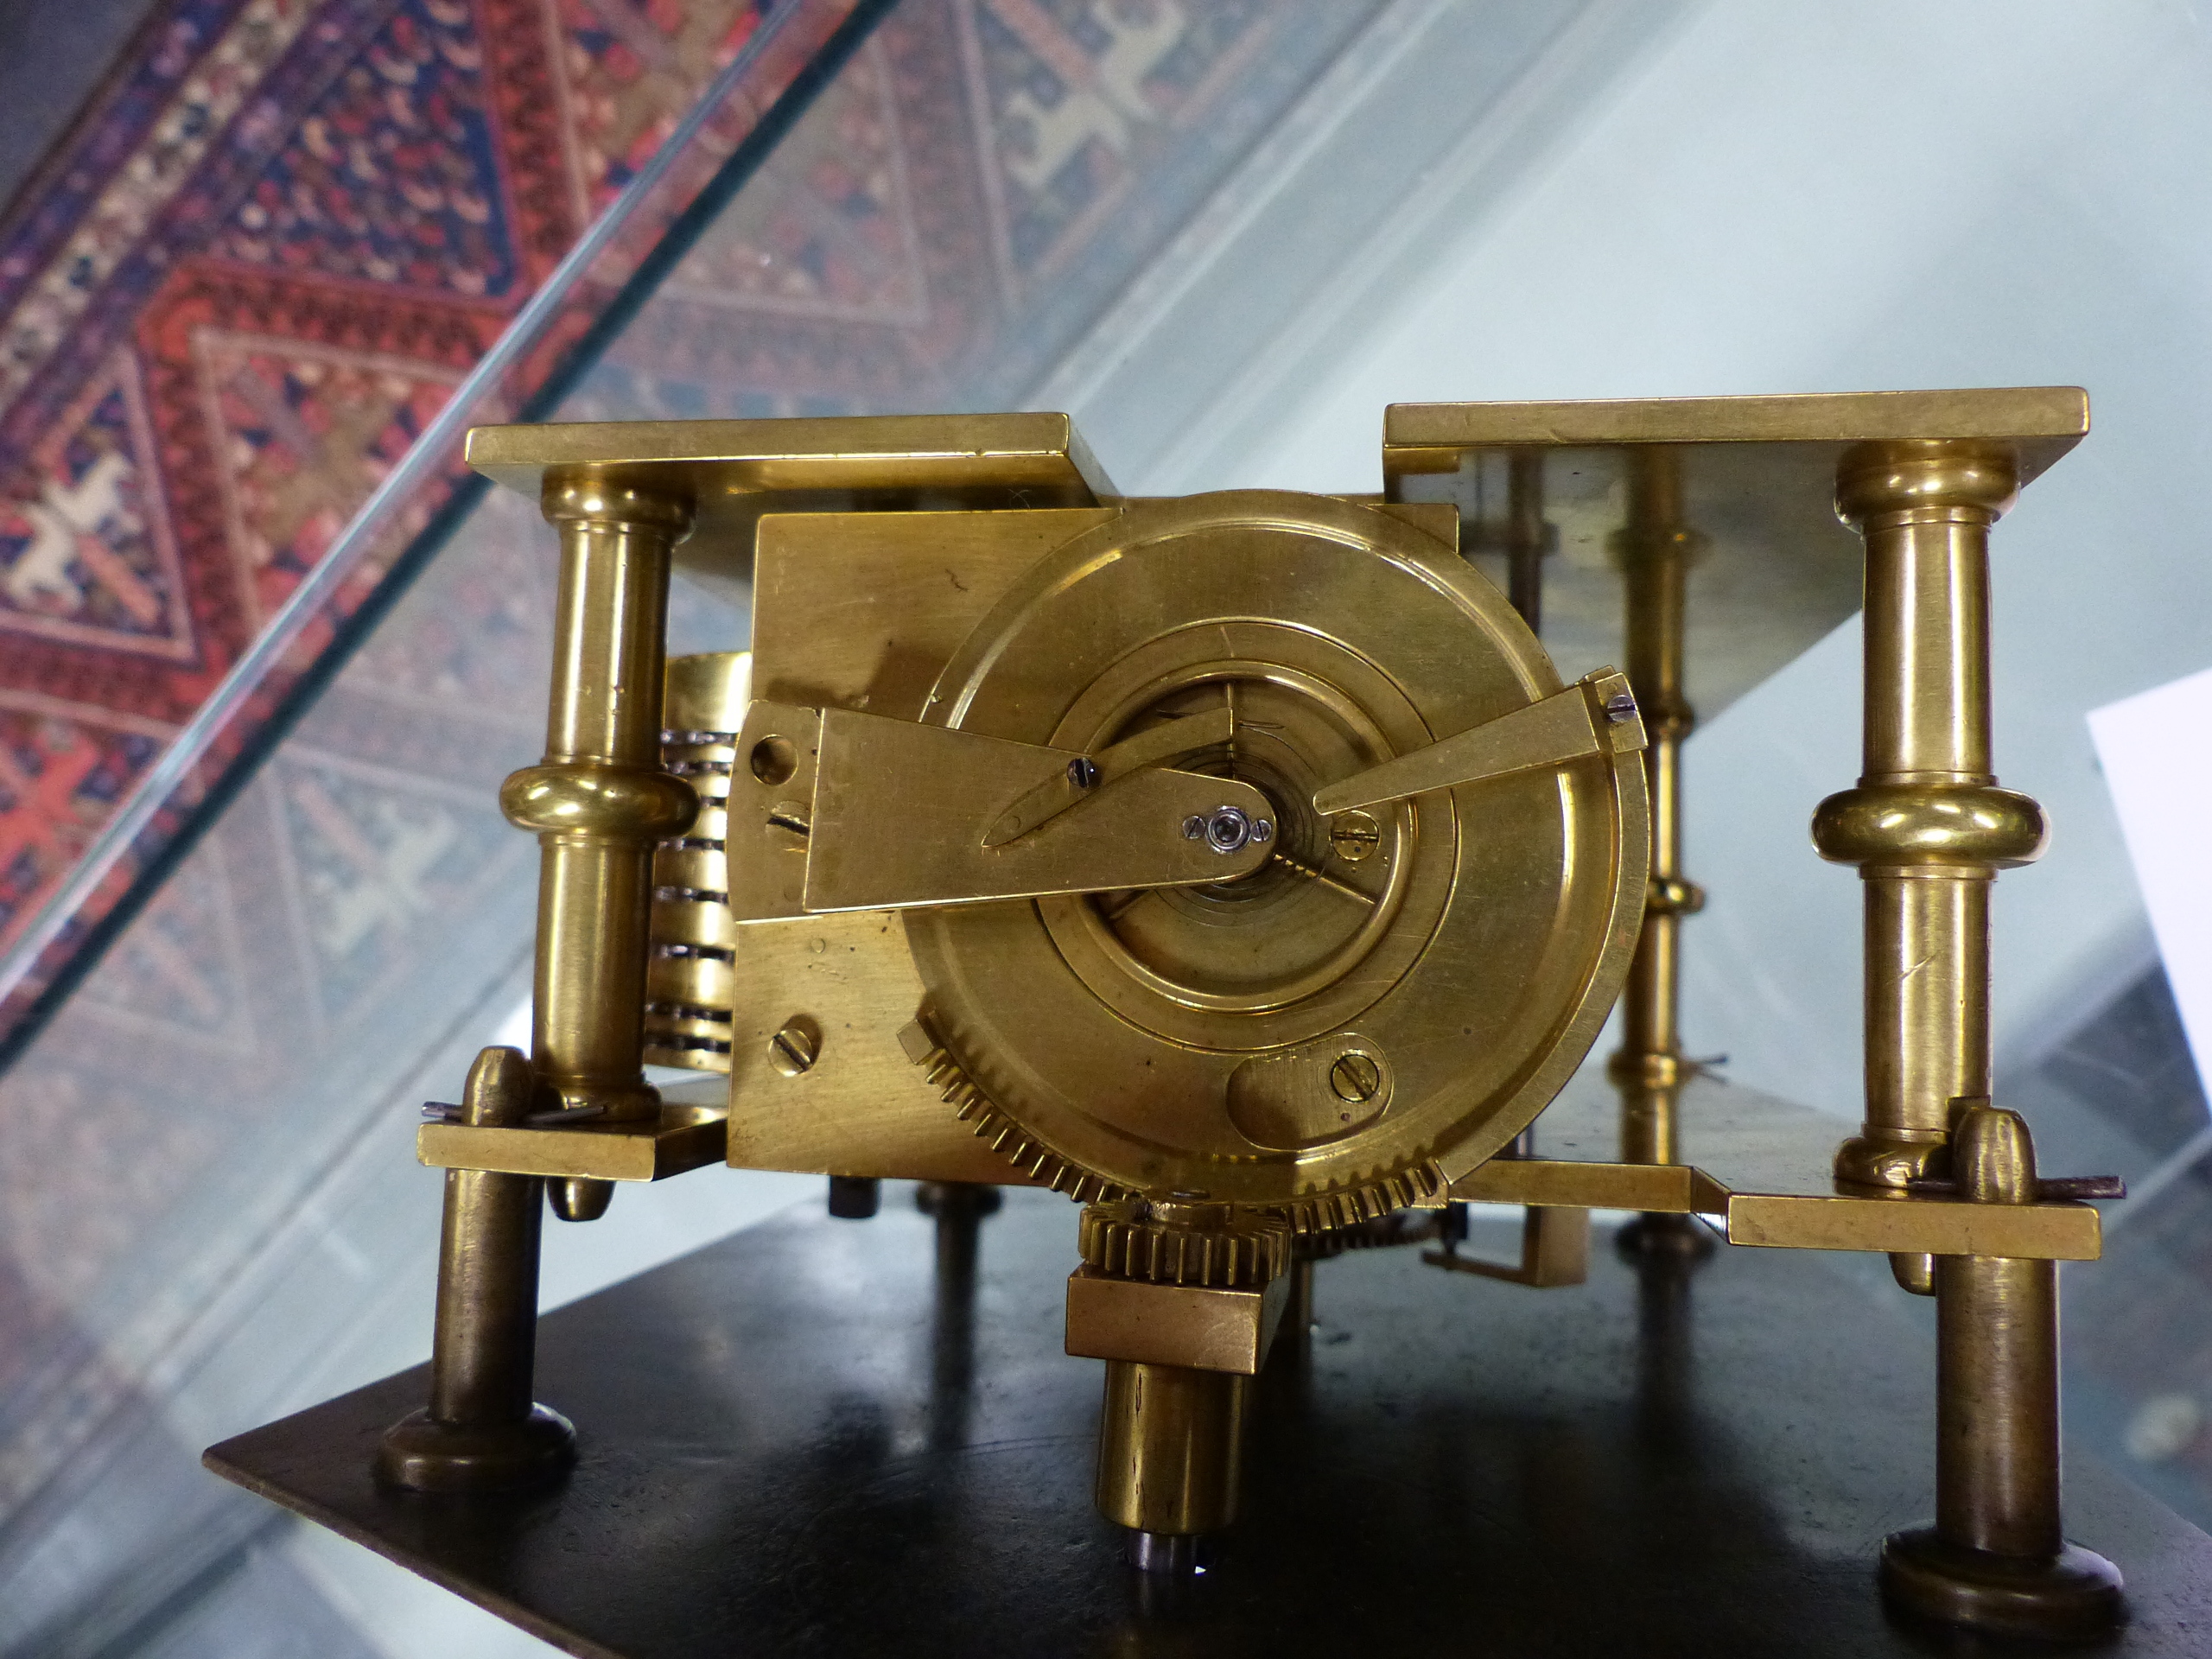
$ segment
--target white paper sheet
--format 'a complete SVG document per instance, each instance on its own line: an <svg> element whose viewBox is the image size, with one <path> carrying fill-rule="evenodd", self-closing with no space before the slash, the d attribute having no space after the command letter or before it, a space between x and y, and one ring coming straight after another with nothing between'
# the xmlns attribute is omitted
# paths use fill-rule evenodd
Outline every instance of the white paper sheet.
<svg viewBox="0 0 2212 1659"><path fill-rule="evenodd" d="M2207 670L2089 712L2088 723L2199 1076L2212 1095L2212 670Z"/></svg>

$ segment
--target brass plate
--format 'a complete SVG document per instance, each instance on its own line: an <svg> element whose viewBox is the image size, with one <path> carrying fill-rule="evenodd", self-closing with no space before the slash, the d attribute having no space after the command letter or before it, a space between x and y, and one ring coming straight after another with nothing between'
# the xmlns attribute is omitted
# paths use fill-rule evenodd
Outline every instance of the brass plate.
<svg viewBox="0 0 2212 1659"><path fill-rule="evenodd" d="M753 696L813 708L837 707L916 720L942 666L1000 595L1049 551L1117 516L1110 508L1033 512L771 515L761 521L753 604Z"/></svg>
<svg viewBox="0 0 2212 1659"><path fill-rule="evenodd" d="M727 1158L734 1167L847 1175L1028 1185L957 1118L900 1047L897 1033L912 1020L924 995L895 912L843 913L741 929L732 968L734 993ZM795 1020L807 1021L817 1037L817 1058L807 1071L787 1077L774 1065L770 1043L777 1032Z"/></svg>
<svg viewBox="0 0 2212 1659"><path fill-rule="evenodd" d="M719 1079L666 1091L657 1125L649 1129L618 1123L588 1123L563 1128L473 1126L456 1123L425 1122L418 1131L418 1161L429 1166L493 1171L551 1178L586 1178L613 1181L651 1182L724 1160L726 1108Z"/></svg>
<svg viewBox="0 0 2212 1659"><path fill-rule="evenodd" d="M1168 1365L1249 1376L1257 1374L1264 1363L1287 1304L1291 1279L1279 1274L1262 1289L1157 1283L1120 1278L1081 1267L1070 1276L1067 1287L1065 1351L1074 1357Z"/></svg>
<svg viewBox="0 0 2212 1659"><path fill-rule="evenodd" d="M1681 460L1685 519L1697 539L1688 577L1686 692L1700 715L1708 718L1800 654L1859 607L1862 552L1857 537L1837 520L1833 508L1837 458L1850 443L1885 439L1983 438L2015 443L2024 485L2071 448L2088 429L2087 396L2073 387L1570 403L1401 404L1386 412L1383 473L1394 499L1455 502L1463 516L1467 554L1491 575L1503 573L1510 457L1533 449L1542 452L1542 514L1558 532L1557 552L1544 561L1542 637L1563 674L1574 675L1624 658L1624 595L1612 545L1627 522L1630 455L1640 446L1669 446Z"/></svg>
<svg viewBox="0 0 2212 1659"><path fill-rule="evenodd" d="M467 434L467 463L494 481L537 499L547 473L572 468L687 497L696 512L695 532L677 549L677 565L711 576L744 576L752 561L754 527L764 513L782 511L837 512L862 509L1071 507L1091 505L1116 493L1066 416L1050 412L933 416L887 416L755 420L563 423L481 427Z"/></svg>
<svg viewBox="0 0 2212 1659"><path fill-rule="evenodd" d="M1838 1191L1831 1173L1839 1135L1849 1126L1825 1113L1699 1076L1685 1085L1678 1103L1688 1162L1669 1166L1619 1163L1613 1159L1618 1135L1618 1098L1601 1084L1579 1079L1535 1124L1540 1159L1496 1159L1454 1182L1451 1196L1469 1201L1707 1214L1720 1220L1729 1243L1750 1246L2087 1260L2101 1255L2101 1215L2091 1205L2058 1202L2017 1205L1980 1204L1916 1194L1873 1196Z"/></svg>
<svg viewBox="0 0 2212 1659"><path fill-rule="evenodd" d="M1632 754L1486 781L1399 803L1381 816L1379 852L1357 864L1332 862L1327 824L1309 809L1314 789L1554 694L1560 683L1517 616L1441 543L1394 516L1329 498L1238 491L1130 507L1052 554L1007 590L941 676L926 718L1002 737L1086 751L1211 699L1237 702L1241 736L1214 766L1261 786L1278 808L1284 867L1224 887L911 912L906 924L938 1034L1000 1111L1065 1161L1135 1191L1204 1191L1215 1198L1305 1210L1375 1192L1398 1202L1489 1157L1546 1103L1590 1045L1624 975L1641 910L1647 835L1641 757ZM1374 1073L1306 1110L1261 1090L1264 1117L1237 1121L1230 1078L1242 1066L1357 1047ZM1331 1089L1330 1065L1285 1073L1291 1087Z"/></svg>
<svg viewBox="0 0 2212 1659"><path fill-rule="evenodd" d="M734 844L730 904L739 922L764 922L841 911L974 903L1114 888L1215 882L1251 874L1268 855L1262 841L1221 850L1186 833L1188 820L1231 808L1272 832L1268 802L1255 790L1234 781L1154 766L1099 784L1083 804L996 847L985 836L1009 806L1083 759L1082 753L834 708L819 711L759 700L750 708L738 743L728 813Z"/></svg>

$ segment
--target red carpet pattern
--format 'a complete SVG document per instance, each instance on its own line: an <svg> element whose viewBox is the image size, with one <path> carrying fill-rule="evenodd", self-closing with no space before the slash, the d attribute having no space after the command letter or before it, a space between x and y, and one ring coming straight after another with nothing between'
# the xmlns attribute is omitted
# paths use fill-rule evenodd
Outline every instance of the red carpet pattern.
<svg viewBox="0 0 2212 1659"><path fill-rule="evenodd" d="M91 838L597 213L622 189L763 18L752 0L173 0L0 226L0 949L16 936ZM757 116L849 10L852 0L784 0L794 10L736 118ZM340 614L375 584L372 569L351 583Z"/></svg>

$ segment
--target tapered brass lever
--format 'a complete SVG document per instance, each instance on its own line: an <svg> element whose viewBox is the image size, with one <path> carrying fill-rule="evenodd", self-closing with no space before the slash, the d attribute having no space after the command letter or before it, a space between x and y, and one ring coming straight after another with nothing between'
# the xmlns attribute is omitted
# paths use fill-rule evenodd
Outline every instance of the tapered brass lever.
<svg viewBox="0 0 2212 1659"><path fill-rule="evenodd" d="M1234 709L1224 707L1176 719L1075 760L1022 795L991 826L982 839L985 848L998 847L1029 833L1078 803L1095 800L1107 785L1146 767L1157 766L1233 740L1236 725Z"/></svg>
<svg viewBox="0 0 2212 1659"><path fill-rule="evenodd" d="M835 708L820 709L754 701L737 738L728 804L728 904L738 922L767 921L844 911L906 908L1232 880L1267 861L1276 831L1275 810L1263 792L1237 779L1185 772L1108 753L1103 757ZM1013 839L991 845L986 833L1004 821L996 806L1013 788L1021 803L1109 757L1121 781L1081 813L1052 813ZM1192 747L1179 733L1166 753Z"/></svg>
<svg viewBox="0 0 2212 1659"><path fill-rule="evenodd" d="M1560 692L1322 788L1312 798L1315 810L1328 816L1421 793L1540 768L1556 767L1585 757L1620 755L1644 749L1647 738L1628 681L1618 671L1601 669Z"/></svg>

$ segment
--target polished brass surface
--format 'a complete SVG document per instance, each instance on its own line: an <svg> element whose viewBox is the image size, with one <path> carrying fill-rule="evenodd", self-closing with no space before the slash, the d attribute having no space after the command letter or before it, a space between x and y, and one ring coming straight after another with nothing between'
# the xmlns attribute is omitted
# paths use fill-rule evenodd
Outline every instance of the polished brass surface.
<svg viewBox="0 0 2212 1659"><path fill-rule="evenodd" d="M459 1167L447 1173L429 1406L391 1427L380 1441L374 1466L379 1481L423 1491L492 1491L535 1484L557 1475L574 1458L575 1433L566 1421L531 1399L536 1333L542 1182L525 1176ZM488 1135L517 1122L531 1109L536 1088L528 1061L514 1048L484 1049L471 1069L461 1112L467 1129Z"/></svg>
<svg viewBox="0 0 2212 1659"><path fill-rule="evenodd" d="M729 906L740 924L854 910L887 910L1233 881L1268 862L1277 810L1261 791L1238 781L1154 765L1121 772L1078 810L1060 812L994 846L988 838L1011 804L1089 759L1082 751L1041 746L842 709L816 709L755 701L739 735L728 805L731 849ZM1243 827L1234 844L1188 831L1192 817L1210 822L1224 814Z"/></svg>
<svg viewBox="0 0 2212 1659"><path fill-rule="evenodd" d="M1994 872L2035 858L2046 832L2036 803L1997 787L1989 760L1987 531L2013 496L2087 430L2081 393L2047 389L1783 398L1397 407L1385 422L1386 500L1250 490L1161 501L1116 498L1063 416L1033 415L493 429L471 438L472 464L542 499L563 551L547 753L502 798L543 847L532 1082L512 1056L498 1074L523 1103L424 1127L423 1160L448 1166L474 1227L535 1245L539 1185L564 1217L597 1214L616 1180L648 1181L710 1161L830 1175L834 1205L886 1177L1048 1185L1086 1204L1066 1300L1067 1351L1107 1362L1096 1498L1154 1567L1234 1516L1247 1389L1294 1299L1291 1248L1442 1238L1439 1266L1540 1287L1586 1280L1591 1208L1633 1208L1654 1250L1703 1239L1700 1216L1738 1245L1888 1252L1900 1283L1938 1296L1943 1360L1936 1528L1891 1541L1883 1581L1898 1605L1993 1628L2077 1631L2108 1612L2118 1576L2058 1535L2054 1262L2098 1255L2097 1186L2037 1183L2024 1126L1987 1105L1987 893ZM1868 1051L1866 1131L1838 1157L1829 1121L1701 1077L1679 1033L1680 923L1701 900L1681 858L1681 746L1694 725L1850 613L1866 604L1866 771L1815 817L1816 846L1866 878ZM425 1415L531 1423L508 1292L476 1287L477 1338L441 1337L441 1391ZM753 650L661 663L667 578L679 543L690 569L751 589ZM1518 1263L1487 1261L1408 1209L1454 1199L1528 1205ZM1605 1084L1567 1085L1618 994L1624 1039ZM658 1098L643 1059L728 1072Z"/></svg>
<svg viewBox="0 0 2212 1659"><path fill-rule="evenodd" d="M535 499L545 478L579 467L598 470L618 481L693 502L702 531L678 555L690 574L738 593L749 572L753 537L763 514L796 511L1081 507L1114 496L1113 487L1064 414L1016 413L940 416L849 416L787 419L524 425L474 429L467 437L467 464L493 480Z"/></svg>
<svg viewBox="0 0 2212 1659"><path fill-rule="evenodd" d="M1470 785L1526 771L1556 768L1586 758L1611 758L1641 750L1646 735L1624 677L1603 669L1560 692L1407 754L1398 756L1315 791L1313 809L1326 817L1389 803L1423 792Z"/></svg>
<svg viewBox="0 0 2212 1659"><path fill-rule="evenodd" d="M1031 1179L985 1137L1001 1129L951 1103L964 1079L929 1064L931 1044L912 1055L900 1041L925 995L894 912L855 912L811 918L804 926L748 927L733 965L734 1019L728 1099L728 1160L734 1167L977 1183L1023 1183ZM822 1033L815 1062L795 1076L779 1065L772 1039L785 1027L803 1017Z"/></svg>
<svg viewBox="0 0 2212 1659"><path fill-rule="evenodd" d="M1287 1297L1293 1230L1276 1217L1179 1194L1166 1199L1128 1198L1091 1203L1084 1212L1077 1244L1085 1266L1069 1281L1067 1351L1107 1360L1095 1497L1103 1516L1139 1535L1199 1534L1224 1528L1235 1517L1247 1401L1243 1382L1263 1363ZM1196 1566L1176 1557L1165 1565Z"/></svg>
<svg viewBox="0 0 2212 1659"><path fill-rule="evenodd" d="M2042 816L2031 800L1997 790L1991 766L1988 645L1988 530L2015 498L2028 468L2016 443L1995 440L1910 440L1856 444L1839 458L1836 508L1866 538L1865 766L1857 789L1822 804L1815 829L1822 855L1859 866L1865 886L1866 1113L1863 1131L1837 1154L1838 1179L1859 1185L1897 1186L1923 1173L1945 1140L1955 1102L1988 1097L1988 890L1997 869L2032 860L2043 847Z"/></svg>
<svg viewBox="0 0 2212 1659"><path fill-rule="evenodd" d="M1086 1267L1071 1274L1068 1286L1065 1347L1070 1355L1114 1361L1132 1361L1255 1376L1263 1365L1292 1296L1292 1277L1287 1272L1255 1288L1137 1281Z"/></svg>
<svg viewBox="0 0 2212 1659"><path fill-rule="evenodd" d="M1934 1528L1893 1535L1883 1548L1882 1584L1889 1600L1915 1612L2009 1634L2080 1638L2107 1630L2121 1614L2120 1576L2103 1558L2065 1542L2062 1526L2056 1276L2054 1263L1990 1253L1939 1256L1934 1276L1938 1310L1936 1518ZM2018 1115L1981 1103L1965 1109L1953 1133L1950 1167L1967 1204L1994 1211L2019 1210L2035 1203L2037 1181L2032 1141Z"/></svg>
<svg viewBox="0 0 2212 1659"><path fill-rule="evenodd" d="M575 1123L477 1125L452 1122L426 1122L416 1131L419 1161L432 1166L499 1171L560 1180L576 1179L607 1182L651 1182L725 1160L728 1104L720 1085L682 1085L661 1103L652 1122L598 1120ZM701 1094L709 1097L693 1101L683 1096Z"/></svg>
<svg viewBox="0 0 2212 1659"><path fill-rule="evenodd" d="M1095 1202L1086 1207L1079 1227L1077 1249L1087 1266L1098 1272L1129 1280L1177 1286L1252 1287L1267 1285L1281 1274L1290 1260L1291 1230L1274 1217L1211 1203L1132 1198Z"/></svg>
<svg viewBox="0 0 2212 1659"><path fill-rule="evenodd" d="M1235 709L1237 736L1205 769L1258 787L1276 810L1278 852L1242 884L911 912L906 923L938 1039L994 1116L1018 1128L1024 1149L1130 1191L1282 1206L1300 1226L1340 1224L1423 1198L1517 1134L1587 1048L1627 961L1643 888L1643 769L1633 752L1417 795L1376 815L1380 847L1361 861L1341 861L1313 795L1328 785L1529 707L1563 690L1502 597L1429 535L1371 507L1274 492L1238 492L1142 504L1077 535L1007 586L938 676L925 719L1081 754L1199 709ZM1376 1061L1381 1103L1345 1101L1329 1079L1347 1052ZM1461 988L1446 1001L1423 988L1449 980Z"/></svg>
<svg viewBox="0 0 2212 1659"><path fill-rule="evenodd" d="M1242 1472L1249 1378L1232 1372L1109 1360L1106 1370L1095 1496L1098 1510L1106 1518L1137 1533L1178 1535L1211 1533L1225 1528L1236 1518Z"/></svg>
<svg viewBox="0 0 2212 1659"><path fill-rule="evenodd" d="M508 780L501 801L511 820L540 836L541 871L531 1056L539 1086L563 1109L594 1111L608 1122L657 1120L660 1103L641 1073L648 922L654 842L684 831L696 811L690 786L659 770L664 622L671 550L691 521L687 498L617 484L582 469L547 473L543 510L561 531L562 562L545 760Z"/></svg>
<svg viewBox="0 0 2212 1659"><path fill-rule="evenodd" d="M1111 745L1070 763L1021 797L990 826L982 841L986 848L996 847L1028 833L1077 804L1099 799L1108 785L1142 769L1231 742L1236 733L1234 710L1224 709L1199 711Z"/></svg>

